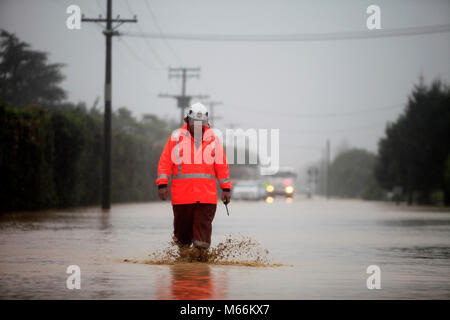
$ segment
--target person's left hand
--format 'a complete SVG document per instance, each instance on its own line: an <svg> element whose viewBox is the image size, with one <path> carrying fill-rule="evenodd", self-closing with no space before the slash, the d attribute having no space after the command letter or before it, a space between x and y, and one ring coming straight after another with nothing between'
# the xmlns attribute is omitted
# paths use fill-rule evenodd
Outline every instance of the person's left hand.
<svg viewBox="0 0 450 320"><path fill-rule="evenodd" d="M231 193L230 191L226 191L222 190L222 194L221 198L222 202L224 202L226 204L230 203L231 197Z"/></svg>
<svg viewBox="0 0 450 320"><path fill-rule="evenodd" d="M160 188L158 188L158 196L159 196L162 201L163 199L163 201L168 199L169 195L168 189L167 186L166 187Z"/></svg>

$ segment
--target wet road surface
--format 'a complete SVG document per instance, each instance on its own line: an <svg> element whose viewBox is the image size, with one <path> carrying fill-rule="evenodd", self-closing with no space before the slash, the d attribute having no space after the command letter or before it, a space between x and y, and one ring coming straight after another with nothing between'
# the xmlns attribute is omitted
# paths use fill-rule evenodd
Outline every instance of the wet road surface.
<svg viewBox="0 0 450 320"><path fill-rule="evenodd" d="M48 211L7 213L0 215L0 298L53 299L290 299L377 299L395 298L404 299L427 298L450 299L450 213L442 210L350 200L295 199L290 203L278 198L273 203L234 201L229 205L230 216L226 215L225 207L219 203L213 226L213 246L229 235L250 237L268 250L271 261L284 265L276 267L260 267L213 265L202 263L187 263L171 265L150 265L142 263L125 263L124 259L146 260L151 252L166 247L171 238L173 220L170 203L115 204L109 213L95 207ZM78 265L81 270L81 290L66 289L66 270L69 265ZM369 290L365 284L369 275L365 271L372 264L381 268L381 290Z"/></svg>

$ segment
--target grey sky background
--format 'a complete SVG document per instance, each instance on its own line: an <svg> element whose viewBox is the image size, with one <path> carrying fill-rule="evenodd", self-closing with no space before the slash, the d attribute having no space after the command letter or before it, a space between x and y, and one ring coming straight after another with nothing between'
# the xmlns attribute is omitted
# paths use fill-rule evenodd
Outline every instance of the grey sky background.
<svg viewBox="0 0 450 320"><path fill-rule="evenodd" d="M176 40L160 40L123 37L115 37L113 41L113 110L126 105L137 118L146 112L178 120L179 114L175 100L158 98L159 93L180 93L182 81L168 78L167 67L201 67L201 78L188 80L187 89L188 94L207 94L214 100L222 101L225 105L216 107L215 114L223 118L216 122L217 128L224 129L232 125L243 128L280 128L281 145L280 150L281 164L299 168L322 157L326 139L330 139L333 155L339 145L345 140L350 147L357 147L376 152L378 139L382 137L386 123L395 120L402 110L408 95L422 73L427 83L438 76L449 84L450 76L450 33L433 34L373 39L302 42L211 42ZM137 14L138 24L123 24L118 30L125 32L159 32L158 26L165 33L204 34L273 34L328 33L351 31L366 31L367 7L373 3L381 7L381 24L383 29L450 24L450 1L210 1L194 1L152 0L147 2L157 20L156 25L144 0L113 0L113 14L125 18ZM0 0L0 27L14 33L35 49L50 52L50 62L61 62L67 65L63 70L67 77L63 84L72 102L84 101L90 107L98 96L102 99L99 105L103 107L103 95L105 60L105 42L101 26L91 23L83 23L81 30L72 31L66 28L66 8L71 4L78 4L87 17L97 17L99 13L105 14L106 0L41 0L37 1L13 0ZM372 108L376 110L343 116L330 116L330 114Z"/></svg>

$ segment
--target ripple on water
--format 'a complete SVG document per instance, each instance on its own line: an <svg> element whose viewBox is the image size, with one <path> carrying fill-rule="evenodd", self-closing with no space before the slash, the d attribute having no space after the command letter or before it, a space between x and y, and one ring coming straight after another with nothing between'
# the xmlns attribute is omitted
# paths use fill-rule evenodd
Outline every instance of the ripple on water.
<svg viewBox="0 0 450 320"><path fill-rule="evenodd" d="M214 265L229 265L238 266L261 267L271 267L284 266L281 264L273 263L269 256L269 251L261 247L257 241L245 236L237 236L227 235L224 241L220 242L217 246L211 247L206 250L200 250L194 247L189 247L179 248L172 240L167 247L149 254L150 258L142 261L133 259L124 259L123 262L137 263L141 263L153 265L170 265L190 263L204 263Z"/></svg>

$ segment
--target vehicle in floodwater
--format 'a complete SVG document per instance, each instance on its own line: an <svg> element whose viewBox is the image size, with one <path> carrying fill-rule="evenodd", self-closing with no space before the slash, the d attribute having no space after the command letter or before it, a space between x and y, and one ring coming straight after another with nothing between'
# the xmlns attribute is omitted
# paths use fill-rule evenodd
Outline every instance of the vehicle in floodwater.
<svg viewBox="0 0 450 320"><path fill-rule="evenodd" d="M242 180L237 182L232 189L232 198L238 200L260 200L265 199L266 195L265 185L264 185L263 181L255 180Z"/></svg>
<svg viewBox="0 0 450 320"><path fill-rule="evenodd" d="M294 194L295 190L294 186L297 178L297 174L293 168L289 168L281 168L276 174L268 176L265 180L266 191L266 195L269 197L279 196L283 196L292 198Z"/></svg>

